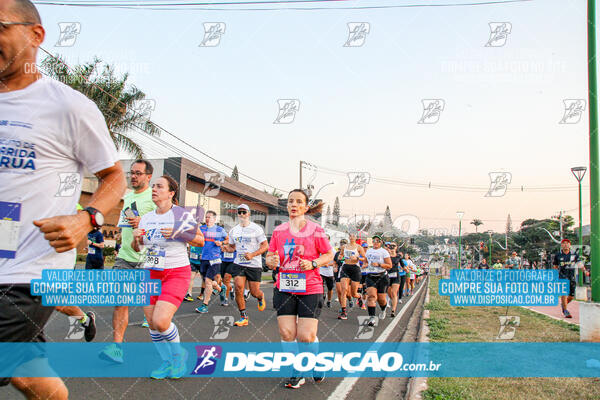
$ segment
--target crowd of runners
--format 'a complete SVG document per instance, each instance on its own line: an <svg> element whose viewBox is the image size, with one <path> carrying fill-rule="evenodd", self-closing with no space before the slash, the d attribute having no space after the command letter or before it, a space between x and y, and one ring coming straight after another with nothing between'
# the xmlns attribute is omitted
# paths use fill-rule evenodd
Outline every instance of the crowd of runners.
<svg viewBox="0 0 600 400"><path fill-rule="evenodd" d="M322 227L308 216L322 212L323 202L313 203L302 189L292 190L287 196L288 221L276 227L268 239L261 225L252 222L250 207L242 202L237 207L237 224L228 230L217 224L218 214L207 209L201 225L178 204L179 184L169 175L155 176L152 164L146 160L134 161L128 174L132 191L124 196L127 180L104 118L96 105L82 94L59 82L45 78L25 66L36 65L38 48L44 39L45 32L35 6L28 0L0 1L0 111L11 120L0 123L0 184L3 188L0 205L3 240L0 244L0 342L45 342L44 327L55 308L43 306L39 298L31 295L31 279L40 279L43 269L74 267L76 245L87 240L88 250L86 269L105 268L102 258L103 238L98 233L107 214L122 200L123 205L118 225L121 229L121 243L113 269L149 269L151 278L161 280L161 295L151 297L150 304L144 307L145 327L163 362L150 373L153 379L180 378L186 374L187 352L180 343L180 335L173 318L183 301L201 301L196 311L203 314L208 312L212 297L226 308L234 301L240 316L235 325L241 329L250 329L249 298L256 299L257 312L265 312L268 300L275 311L282 346L296 352L299 342L318 350L318 326L322 307L339 303L339 320L348 320L348 309L355 307L368 316L368 325L374 326L378 318L395 317L404 297L413 295L417 284L427 275L427 269L417 264L393 242L386 242L382 236L375 235L364 241L353 232L335 249ZM0 377L0 385L12 384L29 398L67 399L68 391L60 377ZM129 321L128 306L114 306L112 322L113 341L100 352L100 357L119 364L126 358L122 346ZM83 176L84 168L96 175L100 184L84 208L78 207L81 181L70 195L57 195L61 173L74 173ZM94 340L95 314L70 305L55 309L76 319L84 327L86 340ZM267 299L261 289L264 254L267 268L278 271L272 299ZM555 264L566 271L574 261L565 243L562 252L555 259ZM37 353L19 354L8 361L19 367L44 356ZM306 379L295 372L284 384L289 388L299 388ZM323 373L314 373L312 377L317 384L325 379ZM197 278L201 278L201 287L195 292Z"/></svg>

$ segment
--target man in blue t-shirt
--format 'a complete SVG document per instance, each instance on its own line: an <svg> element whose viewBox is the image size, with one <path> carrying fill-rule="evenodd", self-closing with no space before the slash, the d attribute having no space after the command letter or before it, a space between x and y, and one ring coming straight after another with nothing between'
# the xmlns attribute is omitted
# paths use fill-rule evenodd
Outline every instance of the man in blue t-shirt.
<svg viewBox="0 0 600 400"><path fill-rule="evenodd" d="M205 225L201 226L200 229L205 239L205 244L202 253L200 265L200 272L204 278L205 290L203 304L195 310L200 313L207 313L212 292L211 289L214 289L215 293L221 292L225 294L226 288L221 282L220 270L222 261L221 258L222 247L224 243L228 238L227 232L220 226L216 225L216 212L208 210L205 216Z"/></svg>
<svg viewBox="0 0 600 400"><path fill-rule="evenodd" d="M86 259L85 269L104 269L104 259L103 254L104 242L104 238L102 232L98 228L94 228L91 232L88 233L88 238L87 242L88 246L88 251Z"/></svg>

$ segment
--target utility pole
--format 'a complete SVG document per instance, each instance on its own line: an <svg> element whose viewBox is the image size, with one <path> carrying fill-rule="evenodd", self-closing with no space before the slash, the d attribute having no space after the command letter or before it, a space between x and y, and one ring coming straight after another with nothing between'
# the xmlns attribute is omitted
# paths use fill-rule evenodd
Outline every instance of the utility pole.
<svg viewBox="0 0 600 400"><path fill-rule="evenodd" d="M299 163L299 188L302 189L302 180L303 166L303 162L302 159Z"/></svg>
<svg viewBox="0 0 600 400"><path fill-rule="evenodd" d="M588 12L587 17L588 35L588 85L589 103L588 107L589 113L589 146L590 178L591 230L590 236L591 254L591 263L592 301L596 302L600 301L600 262L600 212L596 209L600 199L599 170L598 166L600 161L599 155L598 126L598 121L597 76L596 41L596 7L595 0L588 0Z"/></svg>
<svg viewBox="0 0 600 400"><path fill-rule="evenodd" d="M563 211L561 210L559 214L559 218L560 232L560 239L562 243L563 237Z"/></svg>

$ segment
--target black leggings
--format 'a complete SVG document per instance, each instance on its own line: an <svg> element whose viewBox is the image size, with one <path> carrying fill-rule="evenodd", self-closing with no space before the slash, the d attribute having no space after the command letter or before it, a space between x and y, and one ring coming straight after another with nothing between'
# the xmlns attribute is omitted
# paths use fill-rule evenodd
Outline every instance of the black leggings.
<svg viewBox="0 0 600 400"><path fill-rule="evenodd" d="M405 285L406 283L406 279L407 275L405 274L406 275L399 276L399 284L400 282L399 292L398 296L399 300L402 299Z"/></svg>

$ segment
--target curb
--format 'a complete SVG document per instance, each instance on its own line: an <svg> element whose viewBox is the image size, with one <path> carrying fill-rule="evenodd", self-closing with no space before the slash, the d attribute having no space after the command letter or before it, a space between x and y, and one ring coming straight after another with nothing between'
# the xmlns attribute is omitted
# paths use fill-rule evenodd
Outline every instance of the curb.
<svg viewBox="0 0 600 400"><path fill-rule="evenodd" d="M404 400L422 400L422 393L428 388L427 381L427 377L416 377L414 378L410 378L409 381L407 393ZM429 342L429 328L425 319L429 318L429 310L424 309L422 316L421 321L418 338L418 342ZM429 303L430 296L429 286L427 289L426 296L424 302L424 306ZM426 283L429 284L429 278Z"/></svg>

